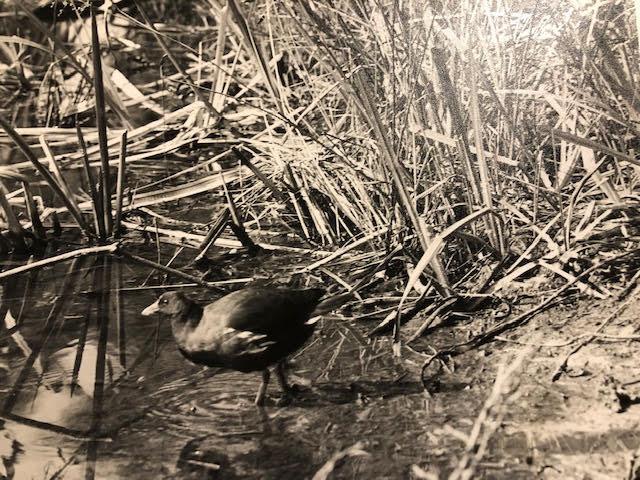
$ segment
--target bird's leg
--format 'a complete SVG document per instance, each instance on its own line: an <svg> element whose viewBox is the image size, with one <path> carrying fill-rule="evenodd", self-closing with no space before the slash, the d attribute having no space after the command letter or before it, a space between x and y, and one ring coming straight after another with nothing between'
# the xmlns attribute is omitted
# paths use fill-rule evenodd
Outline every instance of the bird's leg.
<svg viewBox="0 0 640 480"><path fill-rule="evenodd" d="M285 363L285 359L276 364L275 369L276 374L278 382L283 392L283 393L287 394L291 393L293 389L291 387L288 383L286 376Z"/></svg>
<svg viewBox="0 0 640 480"><path fill-rule="evenodd" d="M282 360L275 365L275 371L277 379L283 393L283 396L276 403L277 406L285 406L289 404L292 399L292 395L295 390L288 383L286 376L285 364L285 360Z"/></svg>
<svg viewBox="0 0 640 480"><path fill-rule="evenodd" d="M264 398L266 393L270 377L270 373L268 369L264 369L262 373L262 382L258 390L255 400L255 405L262 406L264 402Z"/></svg>

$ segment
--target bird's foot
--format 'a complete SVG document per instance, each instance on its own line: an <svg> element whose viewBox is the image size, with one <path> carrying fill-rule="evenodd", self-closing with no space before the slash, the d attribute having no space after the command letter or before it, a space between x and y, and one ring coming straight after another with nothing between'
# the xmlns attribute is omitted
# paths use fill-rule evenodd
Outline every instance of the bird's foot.
<svg viewBox="0 0 640 480"><path fill-rule="evenodd" d="M286 394L295 396L303 392L303 391L307 389L301 385L294 383L290 384L288 384L285 392Z"/></svg>
<svg viewBox="0 0 640 480"><path fill-rule="evenodd" d="M291 394L286 393L281 396L281 397L277 399L275 403L276 407L282 407L289 406L292 402L293 398Z"/></svg>
<svg viewBox="0 0 640 480"><path fill-rule="evenodd" d="M295 399L299 397L311 388L297 384L288 384L286 388L282 390L282 395L276 402L276 406L286 406L290 404Z"/></svg>

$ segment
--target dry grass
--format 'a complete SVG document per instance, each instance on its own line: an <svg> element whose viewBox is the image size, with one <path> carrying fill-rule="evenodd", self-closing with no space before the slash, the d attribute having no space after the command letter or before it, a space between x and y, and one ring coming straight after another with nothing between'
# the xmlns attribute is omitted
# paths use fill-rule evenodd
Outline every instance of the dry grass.
<svg viewBox="0 0 640 480"><path fill-rule="evenodd" d="M197 4L188 25L172 24L156 15L163 10L152 2L126 12L114 7L93 37L102 41L103 87L92 86L91 24L87 19L47 26L16 2L15 11L0 16L0 88L4 94L0 112L42 164L60 164L60 171L84 167L76 129L64 126L81 123L89 166L100 169L120 164L119 195L111 197L118 224L141 229L150 228L128 215L142 207L156 216L164 240L199 247L207 230L176 229L168 215L153 211L159 203L198 194L229 184L240 218L231 223L276 249L285 245L262 240L274 231L288 231L297 236L296 245L311 250L346 252L329 258L325 265L345 270L337 261L350 258L354 246L380 261L401 243L403 300L414 288L444 297L461 295L508 294L515 284L536 276L573 283L580 272L636 244L639 162L635 156L639 107L635 87L639 73L634 11L618 0L581 5L571 2L547 5L523 1L501 2L500 8L461 2L314 2L226 2L211 0ZM79 192L65 192L70 203L56 212L70 211L88 236L112 236L110 208L102 212L96 188L88 201L73 201ZM149 166L155 179L168 156L184 153L199 160L195 166L170 175L171 190L160 179L147 187ZM582 292L599 298L616 294L601 274L574 283ZM93 113L95 94L102 87L109 130L100 146ZM34 169L14 152L7 137L0 137L9 166L2 167L8 176ZM622 283L634 274L627 264L610 269L605 277ZM7 194L13 209L26 209L21 188ZM123 186L125 162L128 179L144 179ZM94 229L83 219L93 212ZM50 186L65 185L58 174ZM45 209L42 221L55 210ZM462 307L475 308L477 300Z"/></svg>

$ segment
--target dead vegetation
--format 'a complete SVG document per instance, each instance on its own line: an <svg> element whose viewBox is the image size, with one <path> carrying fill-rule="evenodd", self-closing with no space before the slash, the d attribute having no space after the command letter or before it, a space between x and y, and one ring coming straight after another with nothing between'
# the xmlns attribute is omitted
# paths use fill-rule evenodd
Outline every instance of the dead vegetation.
<svg viewBox="0 0 640 480"><path fill-rule="evenodd" d="M159 6L137 4L131 9L112 4L105 14L67 22L53 15L54 23L43 23L24 2L13 2L2 17L2 72L3 182L2 203L7 230L1 242L5 251L36 251L61 215L72 220L88 241L103 243L128 231L120 249L141 230L161 241L196 249L201 259L211 245L307 251L326 258L304 269L308 273L319 267L340 292L371 286L365 279L399 261L405 273L395 268L393 290L402 284L403 296L389 317L398 335L402 314L417 305L412 290L435 306L439 317L456 310L472 310L494 298L515 299L514 286L542 278L598 298L609 297L634 277L638 200L637 128L635 16L623 2L554 6L512 2L493 10L487 5L469 9L457 4L340 2L332 6L317 2L211 2L194 7L189 27L151 21ZM173 217L160 205L225 187L227 209L212 208L211 223L197 224ZM170 176L159 173L169 159L189 158L191 166L178 165ZM379 269L353 271L359 256ZM83 172L81 182L66 180L75 169ZM234 236L222 235L228 224Z"/></svg>

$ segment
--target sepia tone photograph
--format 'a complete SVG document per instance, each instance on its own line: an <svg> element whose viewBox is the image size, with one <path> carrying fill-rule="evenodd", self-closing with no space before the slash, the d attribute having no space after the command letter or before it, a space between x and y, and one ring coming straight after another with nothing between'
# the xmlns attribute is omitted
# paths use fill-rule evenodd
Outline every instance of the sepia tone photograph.
<svg viewBox="0 0 640 480"><path fill-rule="evenodd" d="M0 0L0 480L240 480L394 480L640 480L640 147L640 0Z"/></svg>

